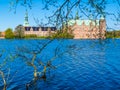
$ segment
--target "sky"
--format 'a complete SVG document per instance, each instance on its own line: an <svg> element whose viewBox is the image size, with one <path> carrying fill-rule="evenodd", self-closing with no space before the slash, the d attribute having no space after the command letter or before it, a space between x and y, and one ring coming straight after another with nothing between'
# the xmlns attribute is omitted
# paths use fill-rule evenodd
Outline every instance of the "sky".
<svg viewBox="0 0 120 90"><path fill-rule="evenodd" d="M11 28L14 29L17 25L21 24L23 25L24 23L24 19L26 10L27 9L23 6L18 5L16 9L16 14L15 11L14 13L15 9L11 9L10 1L12 0L0 0L0 31L3 31L7 29L7 28ZM29 19L29 23L31 26L35 26L37 25L34 19L35 17L36 19L39 18L39 20L43 20L44 22L46 21L44 15L45 17L47 13L48 15L48 13L41 10L39 9L43 6L42 5L41 3L37 3L33 4L34 8L30 9L28 7L27 11L28 9ZM33 0L37 2L39 0Z"/></svg>
<svg viewBox="0 0 120 90"><path fill-rule="evenodd" d="M14 9L11 10L10 6L11 8L10 1L12 0L0 0L0 31L3 31L7 29L8 28L12 28L14 30L15 27L20 24L24 24L24 19L26 8L22 6L18 5L18 7L16 9L16 13L14 13L15 9ZM52 11L55 10L53 9L50 11L45 11L40 9L43 7L43 3L39 1L42 1L40 0L32 0L34 1L32 5L33 5L32 9L28 9L29 17L29 23L31 26L35 26L37 25L34 19L34 18L38 19L42 22L45 23L43 22L47 22L47 19L46 21L45 16L50 15L52 15ZM115 21L112 18L112 16L108 16L106 19L106 20L108 27L118 30L119 29L120 31L120 24L118 25L114 25ZM118 5L116 4L109 4L107 8L108 11L112 12L116 12L116 11L118 7L114 7Z"/></svg>

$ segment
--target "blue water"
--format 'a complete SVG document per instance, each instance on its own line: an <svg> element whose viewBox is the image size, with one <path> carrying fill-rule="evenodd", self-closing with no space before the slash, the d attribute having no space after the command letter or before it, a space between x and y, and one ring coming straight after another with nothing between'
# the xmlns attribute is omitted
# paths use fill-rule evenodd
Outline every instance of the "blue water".
<svg viewBox="0 0 120 90"><path fill-rule="evenodd" d="M51 63L57 68L51 70L47 75L47 76L46 80L40 79L33 83L33 68L29 66L25 63L25 61L18 57L12 60L9 59L5 65L1 68L0 69L3 70L7 78L8 72L10 72L10 75L8 79L8 83L7 90L26 90L26 85L27 83L31 84L28 89L31 90L120 90L120 39L113 39L115 40L110 39L101 41L97 40L65 40L59 41L61 40L56 40L49 44L37 58L40 58L36 61L42 60L45 64L47 62L46 61L53 57L55 52L56 47L59 46L60 51L55 53L59 54L61 52L67 51L67 52L63 54ZM39 47L43 42L47 42L49 40L0 40L0 49L3 55L0 59L0 64L1 62L2 64L5 59L5 58L20 52L18 52L18 48L22 48L25 49L23 47L29 48L29 50L37 50L38 48L37 46L39 41ZM0 79L0 90L2 90L3 86L1 78ZM28 58L32 58L31 57L29 53ZM69 45L73 45L71 46L69 48ZM38 68L41 70L41 67ZM22 54L24 53L23 51Z"/></svg>

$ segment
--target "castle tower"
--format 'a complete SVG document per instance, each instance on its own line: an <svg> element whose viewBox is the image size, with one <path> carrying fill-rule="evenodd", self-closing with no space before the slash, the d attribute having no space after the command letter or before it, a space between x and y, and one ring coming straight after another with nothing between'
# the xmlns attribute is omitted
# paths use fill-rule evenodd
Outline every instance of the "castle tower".
<svg viewBox="0 0 120 90"><path fill-rule="evenodd" d="M26 11L24 21L24 26L29 26L28 17L28 13L26 9Z"/></svg>
<svg viewBox="0 0 120 90"><path fill-rule="evenodd" d="M76 13L75 20L79 20L79 12L77 11Z"/></svg>
<svg viewBox="0 0 120 90"><path fill-rule="evenodd" d="M106 23L105 16L103 15L100 16L99 27L100 39L105 39L106 37L105 38L106 28Z"/></svg>
<svg viewBox="0 0 120 90"><path fill-rule="evenodd" d="M93 20L93 14L90 14L89 16L89 20Z"/></svg>

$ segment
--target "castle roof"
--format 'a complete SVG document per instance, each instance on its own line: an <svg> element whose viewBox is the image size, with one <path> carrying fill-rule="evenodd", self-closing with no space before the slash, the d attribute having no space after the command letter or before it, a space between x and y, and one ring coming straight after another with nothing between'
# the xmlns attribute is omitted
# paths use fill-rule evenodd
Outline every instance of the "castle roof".
<svg viewBox="0 0 120 90"><path fill-rule="evenodd" d="M31 28L32 28L33 31L39 31L40 28L41 30L42 31L48 31L49 28L52 32L53 31L57 30L56 27L37 27L33 26L35 27L23 27L25 28L25 31L30 31Z"/></svg>
<svg viewBox="0 0 120 90"><path fill-rule="evenodd" d="M29 26L28 15L27 9L26 11L24 21L24 26Z"/></svg>
<svg viewBox="0 0 120 90"><path fill-rule="evenodd" d="M92 25L96 25L99 26L99 20L76 20L72 19L74 20L69 20L68 23L69 26L71 26L75 24L76 23L78 25L82 25L83 23L87 26L91 24L92 22Z"/></svg>
<svg viewBox="0 0 120 90"><path fill-rule="evenodd" d="M104 14L103 16L102 14L100 17L101 20L104 20L105 18Z"/></svg>

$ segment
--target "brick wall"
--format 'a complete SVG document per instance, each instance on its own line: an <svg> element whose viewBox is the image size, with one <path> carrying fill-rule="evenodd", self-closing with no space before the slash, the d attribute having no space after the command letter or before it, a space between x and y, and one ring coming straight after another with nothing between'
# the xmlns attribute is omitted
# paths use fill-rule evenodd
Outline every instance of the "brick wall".
<svg viewBox="0 0 120 90"><path fill-rule="evenodd" d="M106 24L105 20L100 20L99 23L99 25L95 25L89 24L91 25L86 25L83 23L80 25L79 26L76 22L72 27L71 25L69 28L72 32L73 36L74 34L74 39L100 39L98 38L103 39L105 39L106 25Z"/></svg>

